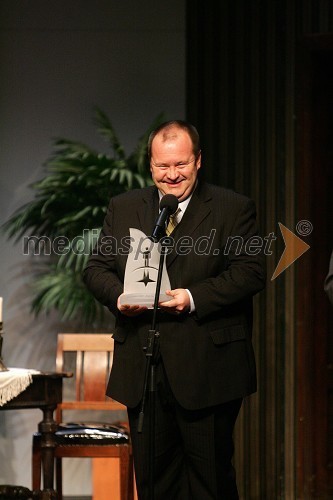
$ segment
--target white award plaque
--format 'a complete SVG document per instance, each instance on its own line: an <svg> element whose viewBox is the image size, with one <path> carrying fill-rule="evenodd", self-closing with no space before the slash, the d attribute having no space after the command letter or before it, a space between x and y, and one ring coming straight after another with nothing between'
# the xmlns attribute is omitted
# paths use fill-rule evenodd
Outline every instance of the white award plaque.
<svg viewBox="0 0 333 500"><path fill-rule="evenodd" d="M120 304L145 306L148 308L153 308L155 298L156 286L160 257L159 244L152 242L142 231L130 227L131 246L126 265L124 283L124 292L120 297ZM166 290L170 290L170 283L166 268L166 264L164 259L162 276L159 299L160 302L168 301L172 298L164 293Z"/></svg>

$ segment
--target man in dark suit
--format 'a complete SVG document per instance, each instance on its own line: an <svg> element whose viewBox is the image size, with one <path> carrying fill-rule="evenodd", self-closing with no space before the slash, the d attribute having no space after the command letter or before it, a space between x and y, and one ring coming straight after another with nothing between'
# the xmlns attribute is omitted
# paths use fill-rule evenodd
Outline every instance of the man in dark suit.
<svg viewBox="0 0 333 500"><path fill-rule="evenodd" d="M145 349L153 312L139 305L120 305L127 256L122 245L131 228L136 228L150 236L158 215L160 198L168 193L177 196L181 210L177 225L172 234L173 246L165 261L172 289L167 291L170 300L161 303L157 320L156 375L154 462L154 490L156 500L183 500L238 499L233 463L233 429L243 398L256 390L255 361L251 342L252 320L252 297L264 287L265 277L260 240L257 234L255 205L251 200L232 191L204 183L198 179L201 157L198 134L194 126L182 121L173 121L162 125L150 135L148 147L152 177L155 186L129 192L111 199L98 245L85 270L85 282L96 298L109 308L116 316L114 361L107 392L110 396L126 405L128 410L139 499L148 499L149 479L149 444L150 414L145 412L143 432L137 432L139 411L143 390L146 360Z"/></svg>

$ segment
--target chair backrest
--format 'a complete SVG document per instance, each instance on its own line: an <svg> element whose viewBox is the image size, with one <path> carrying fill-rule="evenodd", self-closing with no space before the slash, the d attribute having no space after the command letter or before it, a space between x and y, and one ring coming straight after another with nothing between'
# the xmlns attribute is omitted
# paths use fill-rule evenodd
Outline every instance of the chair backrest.
<svg viewBox="0 0 333 500"><path fill-rule="evenodd" d="M71 334L60 333L58 336L56 360L56 371L61 372L68 371L67 363L70 356L72 363L71 367L74 375L75 395L71 400L66 400L57 406L56 418L57 422L62 421L62 410L66 409L77 410L124 410L125 406L109 398L105 395L106 387L113 359L114 342L110 334L97 334L93 333Z"/></svg>

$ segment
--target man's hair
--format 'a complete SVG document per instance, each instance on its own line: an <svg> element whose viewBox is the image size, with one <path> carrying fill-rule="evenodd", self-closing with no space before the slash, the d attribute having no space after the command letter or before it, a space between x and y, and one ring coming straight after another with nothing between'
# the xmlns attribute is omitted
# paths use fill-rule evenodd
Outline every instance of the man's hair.
<svg viewBox="0 0 333 500"><path fill-rule="evenodd" d="M149 160L151 159L152 149L152 143L154 139L158 134L162 133L163 137L163 140L167 140L173 137L172 130L177 129L182 130L188 133L191 139L193 147L193 152L194 153L196 160L200 152L200 140L199 135L197 129L193 125L188 122L181 120L171 120L163 123L153 130L149 136L147 147L148 156Z"/></svg>

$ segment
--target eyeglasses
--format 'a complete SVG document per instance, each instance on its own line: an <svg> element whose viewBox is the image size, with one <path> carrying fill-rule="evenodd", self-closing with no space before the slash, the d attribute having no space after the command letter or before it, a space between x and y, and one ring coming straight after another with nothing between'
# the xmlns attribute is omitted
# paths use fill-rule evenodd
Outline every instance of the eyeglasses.
<svg viewBox="0 0 333 500"><path fill-rule="evenodd" d="M151 162L154 167L159 169L162 170L166 170L170 168L171 167L173 167L179 170L183 169L187 167L191 164L196 161L196 158L192 159L194 160L190 160L186 162L180 161L174 164L175 165L160 164L156 164L151 158Z"/></svg>

